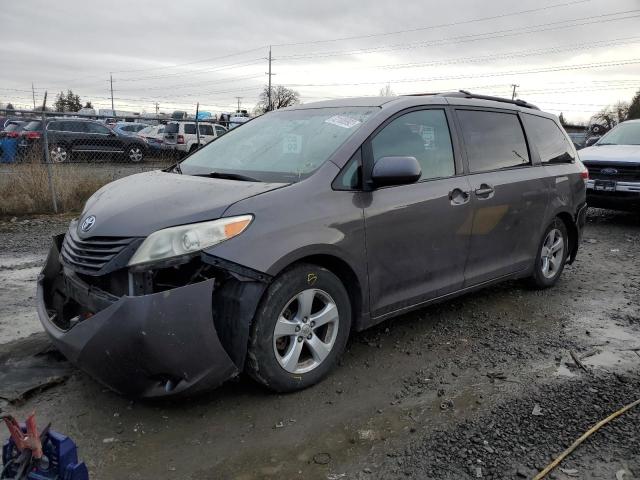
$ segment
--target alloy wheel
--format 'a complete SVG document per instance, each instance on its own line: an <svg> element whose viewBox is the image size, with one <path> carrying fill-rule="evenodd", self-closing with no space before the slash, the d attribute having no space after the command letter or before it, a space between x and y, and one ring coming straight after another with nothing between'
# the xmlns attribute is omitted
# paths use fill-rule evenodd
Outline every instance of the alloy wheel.
<svg viewBox="0 0 640 480"><path fill-rule="evenodd" d="M68 156L66 149L60 146L56 146L54 147L53 147L50 153L50 158L51 162L56 163L62 163L66 161Z"/></svg>
<svg viewBox="0 0 640 480"><path fill-rule="evenodd" d="M329 294L319 289L306 289L289 300L276 321L273 337L273 347L276 358L282 368L288 372L296 374L306 373L318 367L330 354L337 338L339 322L339 313L335 302Z"/></svg>
<svg viewBox="0 0 640 480"><path fill-rule="evenodd" d="M561 268L561 262L563 261L564 247L564 240L562 232L558 229L554 228L548 232L543 243L541 253L541 271L544 277L549 278L553 278Z"/></svg>
<svg viewBox="0 0 640 480"><path fill-rule="evenodd" d="M129 150L129 159L133 162L139 162L143 159L143 155L142 151L140 147L131 147Z"/></svg>

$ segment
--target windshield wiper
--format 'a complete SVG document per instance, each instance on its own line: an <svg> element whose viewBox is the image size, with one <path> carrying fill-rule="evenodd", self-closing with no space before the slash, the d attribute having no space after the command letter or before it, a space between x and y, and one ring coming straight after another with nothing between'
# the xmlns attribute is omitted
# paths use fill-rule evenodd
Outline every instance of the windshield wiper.
<svg viewBox="0 0 640 480"><path fill-rule="evenodd" d="M257 179L249 176L235 173L229 173L212 171L208 173L202 174L195 174L195 176L203 176L205 177L216 178L234 180L242 181L255 182L261 182Z"/></svg>

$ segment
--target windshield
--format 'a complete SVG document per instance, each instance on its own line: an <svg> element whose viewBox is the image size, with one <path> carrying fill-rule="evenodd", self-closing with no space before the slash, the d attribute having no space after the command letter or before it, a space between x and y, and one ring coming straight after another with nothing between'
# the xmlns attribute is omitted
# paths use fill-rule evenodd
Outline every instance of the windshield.
<svg viewBox="0 0 640 480"><path fill-rule="evenodd" d="M295 182L310 175L326 161L377 109L376 107L340 107L283 111L276 111L255 119L225 134L190 156L180 165L183 174L234 173L254 178L260 181L287 182Z"/></svg>
<svg viewBox="0 0 640 480"><path fill-rule="evenodd" d="M605 135L597 142L597 145L640 145L640 122L629 122L620 124Z"/></svg>

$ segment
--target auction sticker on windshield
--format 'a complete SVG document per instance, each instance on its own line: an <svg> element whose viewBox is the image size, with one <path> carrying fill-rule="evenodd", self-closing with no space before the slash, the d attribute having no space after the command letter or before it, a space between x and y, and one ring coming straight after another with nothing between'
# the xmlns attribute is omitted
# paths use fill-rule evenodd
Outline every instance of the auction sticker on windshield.
<svg viewBox="0 0 640 480"><path fill-rule="evenodd" d="M325 120L325 122L330 124L349 129L361 123L359 120L347 116L341 115L335 115Z"/></svg>
<svg viewBox="0 0 640 480"><path fill-rule="evenodd" d="M283 137L283 153L288 154L286 153L295 154L300 154L302 150L302 136L295 134L288 134Z"/></svg>

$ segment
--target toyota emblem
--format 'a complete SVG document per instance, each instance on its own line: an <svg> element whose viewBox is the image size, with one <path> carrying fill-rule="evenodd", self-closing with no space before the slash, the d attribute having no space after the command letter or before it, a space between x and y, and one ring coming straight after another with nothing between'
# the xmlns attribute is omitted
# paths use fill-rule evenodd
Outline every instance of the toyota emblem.
<svg viewBox="0 0 640 480"><path fill-rule="evenodd" d="M82 223L81 226L81 230L82 232L86 232L90 230L94 225L96 221L96 217L92 215L86 217Z"/></svg>

